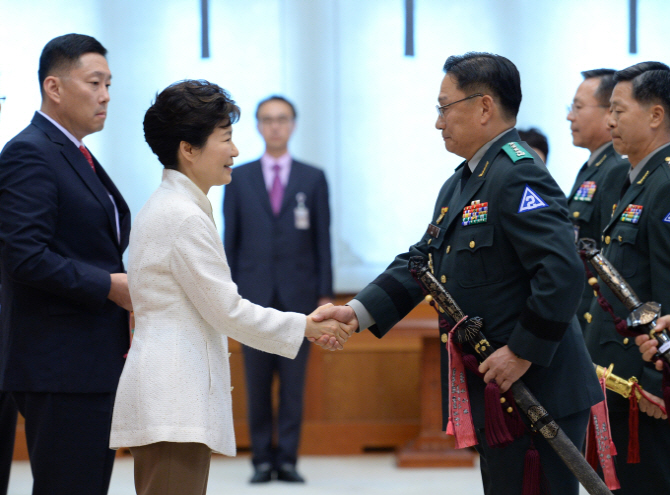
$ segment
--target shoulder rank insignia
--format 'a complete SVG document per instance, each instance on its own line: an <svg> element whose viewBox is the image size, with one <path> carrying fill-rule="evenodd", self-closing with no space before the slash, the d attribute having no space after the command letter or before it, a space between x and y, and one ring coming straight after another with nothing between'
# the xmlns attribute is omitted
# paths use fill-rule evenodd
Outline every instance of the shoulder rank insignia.
<svg viewBox="0 0 670 495"><path fill-rule="evenodd" d="M624 222L634 223L634 224L638 223L643 207L644 206L639 205L629 204L624 211L621 216L621 221Z"/></svg>
<svg viewBox="0 0 670 495"><path fill-rule="evenodd" d="M542 208L549 205L541 199L538 194L531 189L528 185L526 185L521 201L518 212L516 213L522 213L524 212Z"/></svg>
<svg viewBox="0 0 670 495"><path fill-rule="evenodd" d="M670 223L670 211L663 220L663 222L668 223Z"/></svg>
<svg viewBox="0 0 670 495"><path fill-rule="evenodd" d="M595 181L584 181L574 195L573 200L580 201L591 202L596 191L597 187Z"/></svg>
<svg viewBox="0 0 670 495"><path fill-rule="evenodd" d="M502 147L502 148L514 163L522 159L527 158L533 159L534 157L518 143L514 142L510 142Z"/></svg>
<svg viewBox="0 0 670 495"><path fill-rule="evenodd" d="M436 224L438 224L439 225L444 218L446 214L448 211L449 207L448 206L446 207L442 207L441 210L440 214L436 220Z"/></svg>
<svg viewBox="0 0 670 495"><path fill-rule="evenodd" d="M487 222L488 206L488 202L482 203L478 200L472 201L470 206L466 206L463 211L462 220L462 225L465 226L475 224L483 223Z"/></svg>

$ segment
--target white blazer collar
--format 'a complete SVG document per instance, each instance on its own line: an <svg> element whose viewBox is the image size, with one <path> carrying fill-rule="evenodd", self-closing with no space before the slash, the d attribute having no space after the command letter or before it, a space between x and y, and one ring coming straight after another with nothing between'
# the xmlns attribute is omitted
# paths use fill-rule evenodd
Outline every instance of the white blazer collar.
<svg viewBox="0 0 670 495"><path fill-rule="evenodd" d="M162 177L161 187L175 191L188 197L192 200L211 218L212 216L212 207L210 201L200 188L185 175L177 170L169 169L164 169Z"/></svg>

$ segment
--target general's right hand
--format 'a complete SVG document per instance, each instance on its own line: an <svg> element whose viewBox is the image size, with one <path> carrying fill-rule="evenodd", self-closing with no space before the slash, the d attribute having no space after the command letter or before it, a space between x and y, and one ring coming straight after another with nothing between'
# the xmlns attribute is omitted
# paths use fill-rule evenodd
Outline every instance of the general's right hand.
<svg viewBox="0 0 670 495"><path fill-rule="evenodd" d="M351 308L347 306L335 306L329 303L316 309L310 316L313 322L317 323L327 320L332 320L340 322L340 333L346 334L345 342L358 327L358 321L355 314ZM342 339L337 339L324 335L319 338L308 337L308 340L328 350L337 350L342 349L343 342Z"/></svg>

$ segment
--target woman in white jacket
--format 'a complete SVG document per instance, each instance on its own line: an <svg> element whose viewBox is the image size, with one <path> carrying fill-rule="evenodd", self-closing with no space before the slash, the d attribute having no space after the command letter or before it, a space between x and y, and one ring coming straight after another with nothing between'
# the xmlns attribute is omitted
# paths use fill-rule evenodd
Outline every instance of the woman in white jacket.
<svg viewBox="0 0 670 495"><path fill-rule="evenodd" d="M135 484L138 495L203 495L206 491L211 452L235 455L228 345L228 337L260 350L294 358L305 336L328 348L340 348L352 330L334 322L316 323L308 316L260 307L240 297L232 280L221 240L214 223L211 205L206 195L212 186L228 184L231 180L233 159L239 153L232 141L232 125L239 117L239 109L222 88L205 81L182 81L166 88L146 113L144 127L146 141L165 167L161 184L136 217L130 238L128 280L135 313L135 334L118 387L113 415L110 448L129 447L135 459Z"/></svg>

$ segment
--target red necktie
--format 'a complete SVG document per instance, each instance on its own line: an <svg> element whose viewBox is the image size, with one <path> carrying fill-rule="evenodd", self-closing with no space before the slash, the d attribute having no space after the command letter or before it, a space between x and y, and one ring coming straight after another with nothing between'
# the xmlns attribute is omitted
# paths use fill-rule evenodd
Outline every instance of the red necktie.
<svg viewBox="0 0 670 495"><path fill-rule="evenodd" d="M79 149L85 157L89 164L95 173L95 166L90 153L85 146L81 145Z"/></svg>

